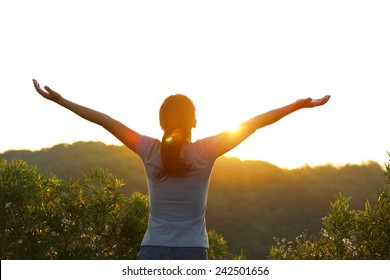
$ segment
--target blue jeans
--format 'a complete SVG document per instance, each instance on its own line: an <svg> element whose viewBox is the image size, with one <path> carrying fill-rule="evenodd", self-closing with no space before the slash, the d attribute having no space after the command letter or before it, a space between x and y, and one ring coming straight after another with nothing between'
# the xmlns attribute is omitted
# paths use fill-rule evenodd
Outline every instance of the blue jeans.
<svg viewBox="0 0 390 280"><path fill-rule="evenodd" d="M195 247L176 247L154 246L142 246L138 255L138 260L208 260L207 252L207 248Z"/></svg>

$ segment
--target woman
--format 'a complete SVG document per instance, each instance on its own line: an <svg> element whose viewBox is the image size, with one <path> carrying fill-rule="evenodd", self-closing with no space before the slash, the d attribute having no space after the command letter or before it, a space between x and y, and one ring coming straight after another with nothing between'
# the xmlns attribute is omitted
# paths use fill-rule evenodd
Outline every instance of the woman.
<svg viewBox="0 0 390 280"><path fill-rule="evenodd" d="M63 98L60 94L45 86L45 90L41 89L37 81L33 80L35 88L40 95L66 108L87 120L100 125L110 132L125 145L140 156L143 162L147 176L150 202L150 214L148 228L144 236L138 258L143 259L207 259L207 253L208 243L205 222L205 211L210 178L213 166L217 158L234 148L257 130L261 128L276 122L287 115L301 109L324 105L329 100L330 96L315 100L310 98L302 99L283 107L259 115L242 123L238 131L234 132L227 131L191 143L191 132L196 126L195 108L191 100L183 95L173 95L168 97L160 107L160 125L164 133L161 141L139 134L118 121L102 113L77 104Z"/></svg>

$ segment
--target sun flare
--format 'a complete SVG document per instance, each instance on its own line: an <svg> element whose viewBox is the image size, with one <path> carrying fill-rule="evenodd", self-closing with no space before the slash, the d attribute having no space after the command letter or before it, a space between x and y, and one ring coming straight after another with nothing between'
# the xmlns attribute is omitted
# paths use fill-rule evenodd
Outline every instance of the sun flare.
<svg viewBox="0 0 390 280"><path fill-rule="evenodd" d="M232 133L236 133L240 130L241 126L240 124L236 124L232 126L227 130Z"/></svg>

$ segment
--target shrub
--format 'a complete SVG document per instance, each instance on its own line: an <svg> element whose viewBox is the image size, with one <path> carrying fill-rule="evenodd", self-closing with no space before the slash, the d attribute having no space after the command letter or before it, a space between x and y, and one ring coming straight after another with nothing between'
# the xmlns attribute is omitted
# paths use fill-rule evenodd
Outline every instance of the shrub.
<svg viewBox="0 0 390 280"><path fill-rule="evenodd" d="M136 259L144 233L147 227L149 211L149 205L148 196L137 192L128 197L121 193L122 182L106 171L100 168L93 169L77 178L70 177L63 181L53 175L40 173L37 167L31 166L22 161L14 160L9 163L0 159L0 259ZM222 236L213 231L208 233L210 238L210 259L223 259L231 256L228 252L228 247Z"/></svg>
<svg viewBox="0 0 390 280"><path fill-rule="evenodd" d="M307 232L304 232L292 241L288 241L285 239L275 238L276 246L272 246L269 253L270 259L330 259L334 260L347 259L373 260L376 259L390 259L390 161L389 164L385 164L385 175L389 178L389 183L383 186L379 193L374 207L367 201L365 205L365 210L361 211L351 210L349 204L350 198L346 198L339 193L335 202L331 204L331 213L322 219L323 228L317 236L308 236Z"/></svg>

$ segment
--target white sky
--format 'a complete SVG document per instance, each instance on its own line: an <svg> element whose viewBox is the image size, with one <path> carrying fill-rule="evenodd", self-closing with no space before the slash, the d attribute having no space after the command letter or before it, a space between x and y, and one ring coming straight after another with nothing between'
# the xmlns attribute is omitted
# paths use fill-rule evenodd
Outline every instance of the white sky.
<svg viewBox="0 0 390 280"><path fill-rule="evenodd" d="M42 98L34 90L31 80L35 77L42 85L48 85L68 99L108 114L141 133L160 138L161 134L158 122L158 109L164 98L173 93L183 93L192 98L197 106L198 127L194 132L194 139L218 133L260 113L306 97L319 98L326 94L333 94L327 106L297 112L276 124L259 131L227 155L268 161L281 167L296 167L306 163L313 165L329 163L340 164L375 160L382 164L388 160L386 151L390 151L389 107L390 103L390 1L312 1L267 1L225 0L221 1L147 0L138 1L122 0L93 1L73 0L0 0L0 115L1 121L0 152L11 149L38 149L61 143L82 140L94 140L119 144L112 136L101 128Z"/></svg>

